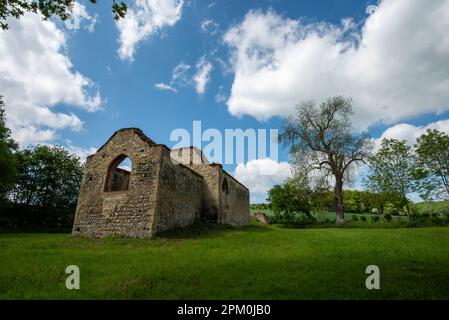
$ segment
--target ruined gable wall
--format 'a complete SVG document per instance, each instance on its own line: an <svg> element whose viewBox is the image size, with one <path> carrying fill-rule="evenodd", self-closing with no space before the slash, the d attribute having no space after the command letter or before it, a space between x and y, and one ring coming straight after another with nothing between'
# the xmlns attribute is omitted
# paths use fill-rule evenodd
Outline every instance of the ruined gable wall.
<svg viewBox="0 0 449 320"><path fill-rule="evenodd" d="M156 205L156 191L158 183L158 176L160 152L150 140L142 140L141 131L136 129L124 129L115 133L108 142L93 155L87 159L84 176L81 185L73 230L73 234L98 237L112 235L123 235L133 237L150 237L154 234L153 221ZM109 166L118 155L126 155L131 159L133 168L129 178L129 191L104 192L104 186Z"/></svg>
<svg viewBox="0 0 449 320"><path fill-rule="evenodd" d="M246 188L224 170L222 170L220 175L220 179L221 183L226 179L228 183L228 208L224 208L226 202L221 197L225 196L221 190L221 184L220 185L220 201L222 205L221 207L220 216L222 224L229 224L235 226L242 226L250 224L249 190Z"/></svg>
<svg viewBox="0 0 449 320"><path fill-rule="evenodd" d="M163 148L160 164L160 171L157 202L156 219L155 223L156 227L154 231L158 232L178 227L184 227L192 224L199 219L202 211L203 197L203 177L184 165L180 164L176 164L171 161L169 148Z"/></svg>

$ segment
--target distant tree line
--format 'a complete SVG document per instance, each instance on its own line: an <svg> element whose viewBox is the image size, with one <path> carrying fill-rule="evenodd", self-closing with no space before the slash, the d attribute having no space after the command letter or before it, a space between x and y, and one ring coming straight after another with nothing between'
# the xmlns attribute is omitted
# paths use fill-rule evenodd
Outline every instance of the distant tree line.
<svg viewBox="0 0 449 320"><path fill-rule="evenodd" d="M15 141L11 138L11 134L5 123L4 104L0 95L0 228L19 228L28 229L44 227L49 228L66 228L72 225L80 183L83 171L83 166L79 158L71 154L63 148L58 146L37 146L32 148L20 149Z"/></svg>

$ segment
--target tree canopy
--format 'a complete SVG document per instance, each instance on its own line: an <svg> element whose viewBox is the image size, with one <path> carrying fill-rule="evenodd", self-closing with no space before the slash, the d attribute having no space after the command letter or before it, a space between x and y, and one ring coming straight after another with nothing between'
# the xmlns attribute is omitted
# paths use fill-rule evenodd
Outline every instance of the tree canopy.
<svg viewBox="0 0 449 320"><path fill-rule="evenodd" d="M417 182L421 197L426 200L446 199L449 198L449 135L446 134L437 130L429 130L418 139L417 140L417 144L415 145L417 157Z"/></svg>
<svg viewBox="0 0 449 320"><path fill-rule="evenodd" d="M11 188L15 181L17 168L15 158L13 152L17 149L17 145L11 137L11 132L7 127L5 121L5 116L4 105L3 100L1 95L0 97L0 206L4 205L6 195L9 189Z"/></svg>
<svg viewBox="0 0 449 320"><path fill-rule="evenodd" d="M385 139L381 141L381 146L376 154L370 157L370 172L367 177L365 184L369 189L380 194L389 195L396 194L400 196L403 207L408 204L407 194L414 191L415 157L410 146L406 145L406 141L401 141L394 139Z"/></svg>
<svg viewBox="0 0 449 320"><path fill-rule="evenodd" d="M290 146L294 167L301 168L307 172L318 171L322 173L327 177L334 179L334 189L335 207L338 223L344 222L343 194L343 183L351 178L351 169L358 163L365 163L370 153L371 146L369 136L365 133L356 133L352 126L350 118L352 114L352 100L341 96L337 96L328 99L319 105L313 101L302 102L297 106L295 114L287 118L280 139Z"/></svg>
<svg viewBox="0 0 449 320"><path fill-rule="evenodd" d="M0 0L0 28L4 30L8 29L7 18L12 17L18 19L26 12L40 13L45 21L46 20L54 16L58 17L64 21L70 18L73 12L73 7L76 1L77 0ZM127 5L124 1L112 0L112 11L115 21L125 17L127 9ZM88 0L91 4L96 4L98 0Z"/></svg>

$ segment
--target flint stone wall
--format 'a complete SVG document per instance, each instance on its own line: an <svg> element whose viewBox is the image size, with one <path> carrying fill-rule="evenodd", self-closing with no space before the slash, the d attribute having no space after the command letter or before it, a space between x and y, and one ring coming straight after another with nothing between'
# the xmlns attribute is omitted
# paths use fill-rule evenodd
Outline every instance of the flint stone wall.
<svg viewBox="0 0 449 320"><path fill-rule="evenodd" d="M199 220L215 223L229 224L239 226L248 224L250 220L249 207L249 192L245 187L222 169L221 165L205 163L193 165L188 162L175 164L170 157L171 151L166 146L157 144L143 134L141 130L134 128L118 130L96 153L87 158L84 175L81 185L72 234L94 237L117 235L139 238L151 238L158 232L177 227L187 226ZM132 172L115 168L126 156L132 161ZM227 179L228 189L227 197L222 196L222 182Z"/></svg>

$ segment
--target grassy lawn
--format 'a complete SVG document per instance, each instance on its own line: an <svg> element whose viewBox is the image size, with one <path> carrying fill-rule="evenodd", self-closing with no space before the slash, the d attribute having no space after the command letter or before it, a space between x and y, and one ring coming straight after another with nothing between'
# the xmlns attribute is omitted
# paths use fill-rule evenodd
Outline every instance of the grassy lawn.
<svg viewBox="0 0 449 320"><path fill-rule="evenodd" d="M133 298L144 299L296 299L449 299L449 228L395 229L309 229L305 230L281 229L277 227L254 225L247 228L236 230L218 230L195 235L184 234L152 240L135 240L115 238L99 239L75 238L68 234L0 234L0 299L59 299ZM81 272L81 290L65 290L65 267L72 264L79 265ZM381 273L381 289L370 291L365 288L365 268L370 264L379 265Z"/></svg>

